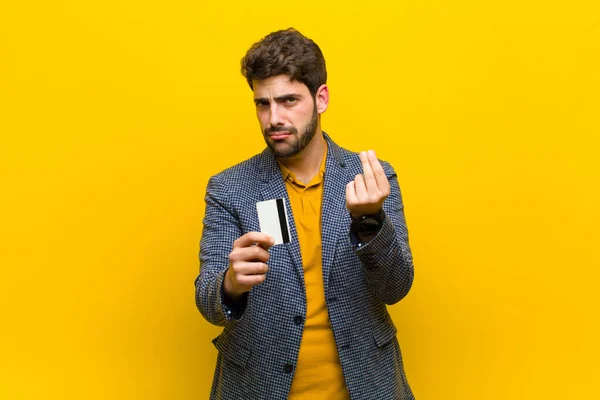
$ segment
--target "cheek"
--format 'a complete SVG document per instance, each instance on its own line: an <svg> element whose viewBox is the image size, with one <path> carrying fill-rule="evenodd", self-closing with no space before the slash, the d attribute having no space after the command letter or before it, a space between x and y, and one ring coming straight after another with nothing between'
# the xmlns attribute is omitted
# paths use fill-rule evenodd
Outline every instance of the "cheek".
<svg viewBox="0 0 600 400"><path fill-rule="evenodd" d="M256 116L257 114L257 118L262 129L264 129L268 124L269 120L268 116L265 112L259 111L257 111Z"/></svg>
<svg viewBox="0 0 600 400"><path fill-rule="evenodd" d="M307 126L310 122L312 118L312 108L308 108L301 111L301 112L296 115L295 121L295 125L297 126L301 125L303 126Z"/></svg>

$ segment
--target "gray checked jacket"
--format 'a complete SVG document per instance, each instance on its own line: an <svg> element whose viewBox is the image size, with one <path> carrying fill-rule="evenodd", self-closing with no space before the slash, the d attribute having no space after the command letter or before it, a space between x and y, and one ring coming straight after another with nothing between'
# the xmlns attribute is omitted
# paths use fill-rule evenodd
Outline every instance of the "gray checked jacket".
<svg viewBox="0 0 600 400"><path fill-rule="evenodd" d="M260 231L256 206L259 201L286 198L288 216L293 215L282 175L272 152L267 148L261 153L212 177L207 185L205 218L200 246L200 272L195 282L195 298L198 310L211 323L225 328L213 342L219 353L210 398L227 400L286 399L291 385L302 336L306 302L301 256L294 219L289 217L290 242L270 248L269 271L265 282L252 288L243 304L232 308L223 303L222 286L234 240L251 231ZM347 389L352 400L395 399L414 399L404 371L401 352L396 336L397 331L386 307L401 300L410 291L414 273L401 195L395 172L387 161L382 164L391 185L391 193L383 204L385 220L378 234L364 246L354 247L349 227L351 220L345 205L345 187L362 169L358 154L337 146L328 135L324 134L328 144L322 208L322 261L326 303Z"/></svg>

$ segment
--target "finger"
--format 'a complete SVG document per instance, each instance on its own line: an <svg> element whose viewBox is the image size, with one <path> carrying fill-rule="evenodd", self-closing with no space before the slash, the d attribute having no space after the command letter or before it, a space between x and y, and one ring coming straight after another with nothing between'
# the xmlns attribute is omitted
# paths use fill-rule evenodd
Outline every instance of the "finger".
<svg viewBox="0 0 600 400"><path fill-rule="evenodd" d="M367 152L362 151L359 155L362 165L365 184L367 191L373 191L377 190L377 185L373 171L371 167L370 161L369 161Z"/></svg>
<svg viewBox="0 0 600 400"><path fill-rule="evenodd" d="M240 285L249 289L265 281L266 280L266 276L265 274L262 274L258 275L247 275L241 276L238 282Z"/></svg>
<svg viewBox="0 0 600 400"><path fill-rule="evenodd" d="M370 150L367 154L370 165L373 172L377 187L380 191L385 193L389 191L389 182L386 175L384 170L374 151Z"/></svg>
<svg viewBox="0 0 600 400"><path fill-rule="evenodd" d="M239 261L260 261L264 262L268 261L270 256L268 251L259 246L252 246L248 247L234 248L230 254L230 261L234 262Z"/></svg>
<svg viewBox="0 0 600 400"><path fill-rule="evenodd" d="M256 245L261 248L267 251L269 250L272 245L270 242L268 244L262 243L258 243L256 242L252 244L255 245Z"/></svg>
<svg viewBox="0 0 600 400"><path fill-rule="evenodd" d="M268 265L264 263L260 262L238 262L231 267L236 275L237 275L238 281L241 276L248 275L255 275L266 274L268 271Z"/></svg>
<svg viewBox="0 0 600 400"><path fill-rule="evenodd" d="M358 202L363 203L367 201L368 199L368 192L365 184L365 180L363 176L361 174L357 174L354 181L356 194L356 199L357 197Z"/></svg>
<svg viewBox="0 0 600 400"><path fill-rule="evenodd" d="M350 206L354 205L358 203L355 190L355 183L356 182L352 181L346 185L346 206L350 205Z"/></svg>
<svg viewBox="0 0 600 400"><path fill-rule="evenodd" d="M257 244L264 248L266 246L267 248L274 244L274 238L267 234L259 232L249 232L239 238L235 241L233 246L234 248L243 247L247 247L251 246L256 243Z"/></svg>

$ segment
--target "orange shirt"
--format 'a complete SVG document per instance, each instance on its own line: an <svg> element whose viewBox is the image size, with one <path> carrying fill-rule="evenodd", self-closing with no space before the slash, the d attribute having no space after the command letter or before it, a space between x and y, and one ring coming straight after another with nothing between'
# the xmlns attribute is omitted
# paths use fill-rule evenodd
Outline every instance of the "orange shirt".
<svg viewBox="0 0 600 400"><path fill-rule="evenodd" d="M334 400L349 399L326 306L322 270L321 213L326 154L325 152L319 173L307 184L298 181L293 173L279 163L285 183L294 217L301 252L306 290L307 309L305 324L297 364L288 400L307 399L330 399Z"/></svg>

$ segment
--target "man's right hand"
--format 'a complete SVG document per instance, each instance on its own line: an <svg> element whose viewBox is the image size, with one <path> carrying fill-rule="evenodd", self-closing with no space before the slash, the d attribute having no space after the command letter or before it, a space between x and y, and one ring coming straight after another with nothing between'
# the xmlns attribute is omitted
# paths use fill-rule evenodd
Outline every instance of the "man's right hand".
<svg viewBox="0 0 600 400"><path fill-rule="evenodd" d="M237 239L233 245L233 249L229 255L230 265L224 277L224 290L226 295L232 300L236 300L246 292L250 291L252 287L264 282L268 268L266 263L269 258L268 250L274 243L274 239L270 236L264 233L256 232L249 232Z"/></svg>

